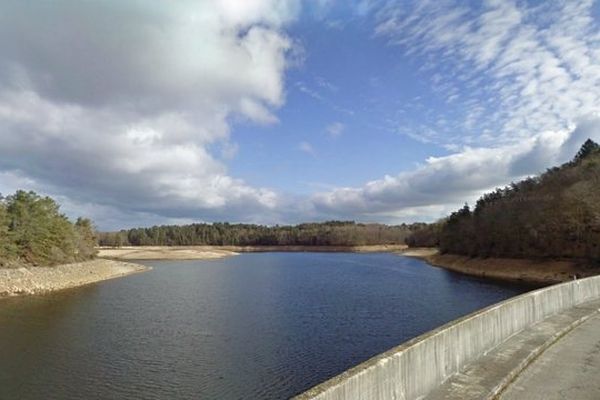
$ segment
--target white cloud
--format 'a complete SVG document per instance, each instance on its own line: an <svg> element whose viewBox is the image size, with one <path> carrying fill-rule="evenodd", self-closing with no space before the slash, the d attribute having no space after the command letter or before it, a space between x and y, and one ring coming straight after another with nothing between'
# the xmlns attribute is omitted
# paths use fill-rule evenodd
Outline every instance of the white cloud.
<svg viewBox="0 0 600 400"><path fill-rule="evenodd" d="M255 214L274 212L280 197L270 189L253 187L229 175L224 164L214 157L210 149L212 145L220 146L224 157L234 157L238 147L228 139L232 117L262 124L277 121L272 111L284 103L284 76L294 44L281 28L298 14L298 1L255 0L242 2L221 0L213 2L154 2L150 5L131 2L108 2L51 3L11 2L3 5L0 22L0 173L18 177L24 186L33 186L50 194L67 196L72 204L91 203L119 209L126 213L143 213L170 218L189 217L211 219L250 220Z"/></svg>
<svg viewBox="0 0 600 400"><path fill-rule="evenodd" d="M296 82L296 84L295 84L299 91L315 99L320 101L324 101L325 100L323 96L317 91L310 88L303 82Z"/></svg>
<svg viewBox="0 0 600 400"><path fill-rule="evenodd" d="M442 157L429 157L423 165L412 171L368 182L362 187L339 188L314 195L312 200L318 212L331 215L379 216L391 219L416 213L430 218L442 216L435 211L452 209L467 201L472 203L484 192L532 174L543 172L548 167L562 163L572 158L583 142L589 137L600 142L600 118L583 119L573 131L546 132L539 136L515 145L506 145L494 148L466 148L461 152Z"/></svg>
<svg viewBox="0 0 600 400"><path fill-rule="evenodd" d="M305 141L303 141L299 143L298 148L299 150L308 154L314 157L315 155L316 157L316 153L312 145L309 143Z"/></svg>
<svg viewBox="0 0 600 400"><path fill-rule="evenodd" d="M317 85L322 88L324 88L330 91L336 93L339 89L339 87L330 82L324 78L319 76L315 78Z"/></svg>
<svg viewBox="0 0 600 400"><path fill-rule="evenodd" d="M380 11L376 34L405 49L407 55L426 60L421 73L432 76L433 91L448 102L447 110L437 110L442 117L447 113L456 123L430 127L445 132L435 138L438 143L444 145L457 142L472 143L491 145L514 143L545 131L567 129L577 120L600 111L600 27L593 17L594 2L590 0L559 2L548 2L532 6L525 2L489 0L479 4L468 5L464 2L425 0L401 5L393 1Z"/></svg>
<svg viewBox="0 0 600 400"><path fill-rule="evenodd" d="M388 220L437 216L467 200L475 200L483 191L569 159L587 136L599 140L600 88L600 35L591 0L540 3L533 7L524 2L490 0L479 6L451 0L407 2L358 2L357 14L372 15L379 6L377 35L404 49L407 57L412 57L447 108L428 111L430 115L405 134L427 143L437 143L456 153L445 157L430 158L415 170L373 180L360 187L333 189L307 198L285 198L268 188L258 188L231 176L214 151L224 159L233 158L239 149L229 136L232 123L276 124L275 111L285 103L285 72L303 54L283 30L299 14L300 0L222 0L205 2L161 0L150 4L135 2L5 2L0 17L0 191L7 193L19 187L35 189L62 198L70 211L92 212L104 226L116 227L150 221L218 220L278 222L281 208L297 214L289 219L326 216ZM297 81L296 89L337 112L355 114L331 102L327 97L341 89L320 77L311 85ZM421 114L429 99L415 97L398 119ZM335 121L325 129L332 136L343 134L344 124ZM297 148L315 157L315 150L309 142L301 142Z"/></svg>
<svg viewBox="0 0 600 400"><path fill-rule="evenodd" d="M477 6L455 1L424 0L416 2L390 2L378 12L377 36L386 38L391 45L403 47L406 56L423 63L420 73L430 77L433 93L447 102L447 107L427 110L425 115L435 115L433 124L419 123L416 130L398 130L422 142L434 142L456 152L448 156L431 158L414 170L368 182L361 187L341 188L313 195L313 202L318 212L336 215L375 215L392 219L410 212L420 213L459 206L465 201L473 202L485 191L571 159L586 138L600 139L600 29L592 14L593 0L544 3L534 7L522 2L491 0ZM428 104L416 98L414 108Z"/></svg>
<svg viewBox="0 0 600 400"><path fill-rule="evenodd" d="M356 15L363 17L370 13L375 7L375 6L382 1L378 0L359 0L354 6L354 11Z"/></svg>
<svg viewBox="0 0 600 400"><path fill-rule="evenodd" d="M345 125L340 122L334 122L330 124L329 124L326 129L327 133L332 137L340 137L345 129Z"/></svg>

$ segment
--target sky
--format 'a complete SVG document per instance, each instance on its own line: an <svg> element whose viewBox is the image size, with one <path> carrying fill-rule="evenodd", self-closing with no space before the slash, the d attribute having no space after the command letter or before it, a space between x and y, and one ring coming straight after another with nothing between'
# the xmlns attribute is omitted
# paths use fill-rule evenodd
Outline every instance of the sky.
<svg viewBox="0 0 600 400"><path fill-rule="evenodd" d="M418 221L435 221L489 190L540 172L571 159L587 137L600 142L600 2L588 0L548 1L342 0L180 0L33 1L1 0L0 5L0 193L7 195L18 189L33 190L56 199L69 217L90 216L101 231L141 226L221 221L278 224L337 219L395 224Z"/></svg>

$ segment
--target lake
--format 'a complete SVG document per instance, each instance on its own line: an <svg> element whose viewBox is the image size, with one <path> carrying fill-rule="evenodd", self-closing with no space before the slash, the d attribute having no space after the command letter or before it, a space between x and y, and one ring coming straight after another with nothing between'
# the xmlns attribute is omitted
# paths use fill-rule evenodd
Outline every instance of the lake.
<svg viewBox="0 0 600 400"><path fill-rule="evenodd" d="M214 261L145 261L141 263L154 267L152 271L53 294L0 300L0 399L284 399L299 393L373 356L444 323L481 308L527 291L529 287L485 281L434 268L419 260L386 253L364 254L342 253L252 253Z"/></svg>

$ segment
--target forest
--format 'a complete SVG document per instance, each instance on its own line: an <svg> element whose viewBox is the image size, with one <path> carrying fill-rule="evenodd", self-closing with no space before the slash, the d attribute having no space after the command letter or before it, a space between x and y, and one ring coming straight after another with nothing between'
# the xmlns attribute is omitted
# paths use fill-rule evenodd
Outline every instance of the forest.
<svg viewBox="0 0 600 400"><path fill-rule="evenodd" d="M363 224L350 221L330 221L321 223L306 223L297 225L271 226L244 224L215 223L211 224L200 223L181 226L172 225L138 228L116 232L99 233L99 245L115 247L129 245L135 246L154 245L178 246L183 245L230 245L245 246L268 245L300 245L323 246L348 246L382 244L404 244L405 240L413 230L417 229L421 225L403 225L391 226L380 224Z"/></svg>
<svg viewBox="0 0 600 400"><path fill-rule="evenodd" d="M96 253L95 247L96 239L92 222L88 219L79 218L73 223L69 221L67 217L60 213L59 206L52 198L40 196L32 191L28 192L19 190L15 194L5 197L0 196L0 267L16 267L24 265L46 266L86 260L94 257Z"/></svg>
<svg viewBox="0 0 600 400"><path fill-rule="evenodd" d="M546 172L485 194L477 201L473 209L466 205L446 218L415 231L407 239L407 244L412 247L427 246L439 246L441 252L478 257L543 258L573 258L600 261L600 146L591 140L587 140L572 161L566 163L559 167L550 168Z"/></svg>
<svg viewBox="0 0 600 400"><path fill-rule="evenodd" d="M96 244L113 247L154 245L177 246L202 245L234 245L239 246L276 245L347 246L385 244L407 244L412 247L439 247L441 252L481 257L550 258L574 258L600 261L600 146L589 139L571 162L550 169L538 176L529 178L483 195L476 203L473 209L467 205L434 224L415 223L391 226L382 224L365 224L352 221L336 221L270 226L250 224L198 223L180 226L170 225L97 233L89 219L79 218L73 223L60 212L58 204L51 198L41 196L33 192L19 191L7 197L0 196L0 266L10 266L24 263L30 265L52 265L94 258Z"/></svg>

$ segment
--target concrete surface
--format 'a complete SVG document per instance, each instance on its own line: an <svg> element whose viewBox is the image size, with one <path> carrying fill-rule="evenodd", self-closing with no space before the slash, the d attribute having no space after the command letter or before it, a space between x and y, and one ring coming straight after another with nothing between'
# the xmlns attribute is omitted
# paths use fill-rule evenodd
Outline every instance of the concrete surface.
<svg viewBox="0 0 600 400"><path fill-rule="evenodd" d="M469 400L492 399L510 384L523 370L528 371L528 367L533 360L556 343L560 343L560 339L566 334L589 319L596 316L600 307L600 301L596 300L567 310L559 314L550 317L521 331L475 361L469 364L462 370L450 378L439 387L433 390L425 399L430 400ZM530 399L529 395L522 397L516 396L520 399Z"/></svg>
<svg viewBox="0 0 600 400"><path fill-rule="evenodd" d="M299 395L296 399L310 399L331 400L354 399L384 400L393 399L422 399L448 380L482 357L490 354L497 347L519 333L549 318L584 303L600 299L600 275L556 285L524 294L489 307L452 322L409 341L369 360ZM575 314L571 321L558 319L551 323L567 327L579 319ZM532 343L532 350L544 345L544 342ZM558 333L552 331L553 325L548 327L551 336Z"/></svg>
<svg viewBox="0 0 600 400"><path fill-rule="evenodd" d="M600 399L600 315L596 314L560 339L527 367L507 388L500 396L500 400L515 400L519 399L538 400L554 400L562 399L595 400Z"/></svg>

